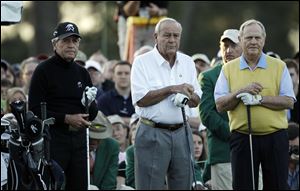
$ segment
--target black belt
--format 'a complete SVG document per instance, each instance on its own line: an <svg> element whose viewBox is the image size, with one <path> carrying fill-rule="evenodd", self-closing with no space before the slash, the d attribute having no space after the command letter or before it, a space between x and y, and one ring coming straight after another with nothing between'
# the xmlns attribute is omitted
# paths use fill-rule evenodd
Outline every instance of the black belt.
<svg viewBox="0 0 300 191"><path fill-rule="evenodd" d="M170 124L156 123L152 121L145 118L141 118L140 120L142 120L140 121L146 125L156 128L166 129L172 131L174 131L182 127L183 125L183 123L177 124Z"/></svg>

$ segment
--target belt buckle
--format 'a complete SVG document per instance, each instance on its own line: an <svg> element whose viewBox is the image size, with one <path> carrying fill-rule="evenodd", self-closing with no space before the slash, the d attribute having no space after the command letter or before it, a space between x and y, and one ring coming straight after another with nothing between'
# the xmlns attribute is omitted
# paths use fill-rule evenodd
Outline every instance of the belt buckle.
<svg viewBox="0 0 300 191"><path fill-rule="evenodd" d="M182 125L180 124L173 124L175 125L171 125L170 127L171 131L172 129L173 131L178 129L181 128Z"/></svg>
<svg viewBox="0 0 300 191"><path fill-rule="evenodd" d="M154 127L155 127L155 123L152 121L145 118L141 118L141 122L149 126Z"/></svg>

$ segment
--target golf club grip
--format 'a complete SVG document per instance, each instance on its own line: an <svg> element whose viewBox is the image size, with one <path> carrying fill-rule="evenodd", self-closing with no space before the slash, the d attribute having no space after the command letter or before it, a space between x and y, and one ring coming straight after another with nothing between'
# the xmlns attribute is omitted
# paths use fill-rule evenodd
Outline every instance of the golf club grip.
<svg viewBox="0 0 300 191"><path fill-rule="evenodd" d="M89 112L88 100L87 93L86 95L87 90L83 90L86 92L84 93L85 99L85 113L88 114Z"/></svg>
<svg viewBox="0 0 300 191"><path fill-rule="evenodd" d="M187 124L185 111L184 107L181 107L181 109L183 117L183 125L186 126Z"/></svg>
<svg viewBox="0 0 300 191"><path fill-rule="evenodd" d="M40 103L41 107L41 119L44 120L47 118L46 102L42 102Z"/></svg>

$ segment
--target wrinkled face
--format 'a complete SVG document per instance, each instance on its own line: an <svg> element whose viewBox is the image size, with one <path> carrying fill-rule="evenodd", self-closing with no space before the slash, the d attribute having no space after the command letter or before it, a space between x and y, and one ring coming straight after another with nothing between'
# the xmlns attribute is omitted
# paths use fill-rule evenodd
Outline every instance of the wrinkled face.
<svg viewBox="0 0 300 191"><path fill-rule="evenodd" d="M126 89L126 88L130 87L130 76L131 70L130 66L126 65L117 65L114 70L113 78L113 82L114 80L116 86L122 89Z"/></svg>
<svg viewBox="0 0 300 191"><path fill-rule="evenodd" d="M229 39L225 38L224 40L220 42L220 47L222 58L224 64L242 55L242 49L240 45L233 42Z"/></svg>
<svg viewBox="0 0 300 191"><path fill-rule="evenodd" d="M195 159L197 160L201 157L203 149L203 143L201 137L197 135L193 134L192 136L193 136L194 149L195 155Z"/></svg>
<svg viewBox="0 0 300 191"><path fill-rule="evenodd" d="M159 51L162 55L164 57L176 56L176 53L179 48L180 44L181 32L181 28L178 24L178 23L171 21L167 21L162 23L161 22L160 29L154 36L155 36L155 41L157 45Z"/></svg>
<svg viewBox="0 0 300 191"><path fill-rule="evenodd" d="M240 38L241 45L245 56L247 58L254 57L258 58L260 56L264 46L265 42L265 36L263 35L263 31L261 27L257 24L252 24L245 26L244 29L242 36Z"/></svg>
<svg viewBox="0 0 300 191"><path fill-rule="evenodd" d="M76 56L78 51L80 42L80 38L76 36L70 36L63 39L61 39L53 43L54 49L57 53L59 55L65 60L69 62L75 59Z"/></svg>

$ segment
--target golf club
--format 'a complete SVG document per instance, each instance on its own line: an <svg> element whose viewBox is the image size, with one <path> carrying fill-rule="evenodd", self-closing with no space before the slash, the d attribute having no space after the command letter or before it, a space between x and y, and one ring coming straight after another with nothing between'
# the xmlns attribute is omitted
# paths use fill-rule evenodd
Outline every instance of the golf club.
<svg viewBox="0 0 300 191"><path fill-rule="evenodd" d="M17 100L17 101L10 103L11 108L12 112L15 117L17 121L19 126L18 130L21 141L24 137L25 139L25 123L26 109L26 105L24 101Z"/></svg>
<svg viewBox="0 0 300 191"><path fill-rule="evenodd" d="M90 158L89 154L90 156L89 147L89 129L87 126L86 130L86 134L87 148L87 190L91 190L89 189L90 181ZM87 90L87 86L84 91L85 103L85 113L87 114L89 113L88 98L86 93L88 89Z"/></svg>
<svg viewBox="0 0 300 191"><path fill-rule="evenodd" d="M190 153L191 165L193 176L193 182L195 186L195 191L197 188L197 183L195 174L194 161L193 155L191 150L190 143L188 137L188 128L186 119L185 108L183 107L181 107L182 114L183 120L183 124L185 129L186 139L187 139L188 151Z"/></svg>
<svg viewBox="0 0 300 191"><path fill-rule="evenodd" d="M251 164L251 168L252 182L253 190L255 190L255 186L254 171L253 155L252 139L252 135L251 120L250 105L248 105L246 106L247 110L247 119L248 123L249 139L250 150Z"/></svg>

